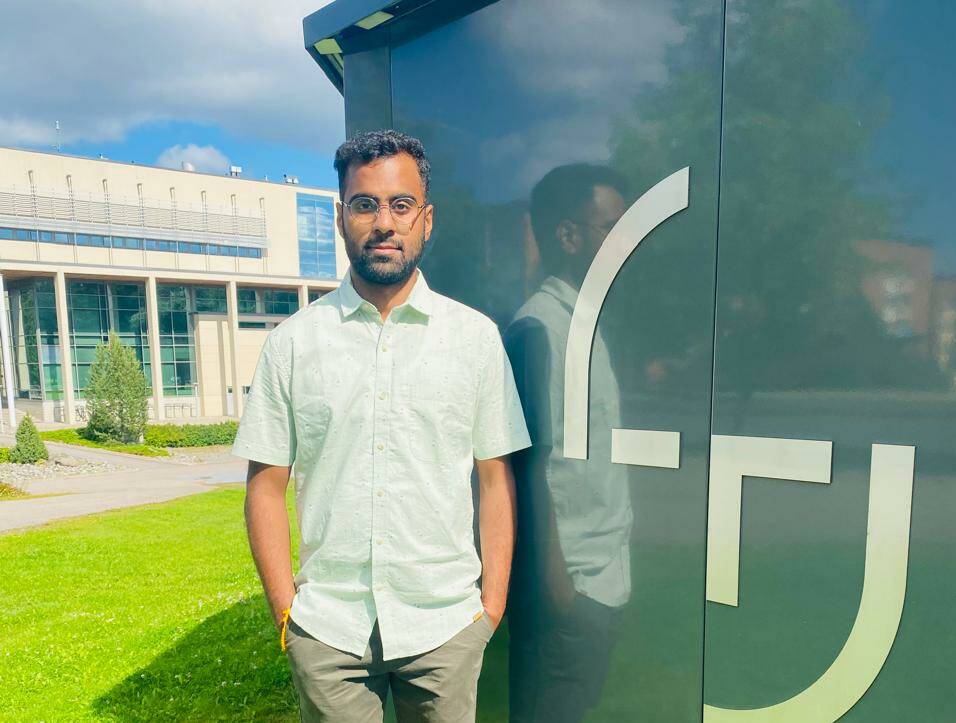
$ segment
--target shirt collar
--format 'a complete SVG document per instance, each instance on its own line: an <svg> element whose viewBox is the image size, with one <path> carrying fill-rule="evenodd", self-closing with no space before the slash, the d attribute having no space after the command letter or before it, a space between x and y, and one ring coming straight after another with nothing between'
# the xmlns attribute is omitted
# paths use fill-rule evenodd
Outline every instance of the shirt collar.
<svg viewBox="0 0 956 723"><path fill-rule="evenodd" d="M423 274L419 268L417 278L407 300L395 310L408 306L428 317L432 315L434 307L434 295L427 283ZM373 305L359 295L351 281L351 268L341 282L339 288L339 303L344 318L350 317L365 304L374 310Z"/></svg>
<svg viewBox="0 0 956 723"><path fill-rule="evenodd" d="M576 304L579 292L565 281L555 276L549 276L541 284L541 291L549 294L556 298L562 305L566 306L569 310L573 310Z"/></svg>

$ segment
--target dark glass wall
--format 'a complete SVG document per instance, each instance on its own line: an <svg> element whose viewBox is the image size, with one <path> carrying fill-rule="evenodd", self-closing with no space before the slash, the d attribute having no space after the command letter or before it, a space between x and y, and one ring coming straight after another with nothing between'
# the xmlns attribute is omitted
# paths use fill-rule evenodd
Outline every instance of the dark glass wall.
<svg viewBox="0 0 956 723"><path fill-rule="evenodd" d="M832 441L832 469L829 485L748 477L743 484L738 606L708 603L705 701L729 708L757 708L785 701L815 683L837 658L855 625L867 575L889 577L877 563L909 545L908 569L879 599L865 604L872 617L894 591L905 589L905 606L893 646L873 685L841 721L953 721L952 681L956 627L947 611L956 595L954 458L951 445L956 431L953 346L956 252L952 203L956 162L956 93L951 82L956 63L950 40L956 30L956 9L952 4L822 0L794 3L729 0L721 178L714 429L717 434ZM874 561L866 558L878 462L871 466L872 444L916 447L911 524L887 540L886 550ZM856 671L880 655L877 635L868 634ZM905 514L906 503L893 504L883 523ZM883 625L891 635L896 620L891 614ZM905 494L905 474L892 481Z"/></svg>
<svg viewBox="0 0 956 723"><path fill-rule="evenodd" d="M535 445L515 460L519 493L519 537L508 620L489 648L480 685L479 719L493 721L511 720L784 721L952 721L955 626L946 613L956 593L954 556L956 383L956 244L952 192L956 162L953 34L956 10L944 3L894 4L877 0L711 1L554 3L543 0L502 0L496 3L438 3L388 26L381 49L357 53L352 67L390 90L390 99L349 84L346 58L347 125L351 131L389 124L422 137L432 159L435 230L423 267L432 286L489 314L505 334ZM570 322L588 266L604 243L623 244L634 226L621 216L648 189L685 166L690 168L688 206L649 233L620 267L602 306L590 354L588 460L565 459L564 366ZM612 428L680 433L677 469L610 462Z"/></svg>
<svg viewBox="0 0 956 723"><path fill-rule="evenodd" d="M721 4L717 2L562 4L532 1L495 3L431 32L415 17L392 29L391 69L393 126L421 137L432 157L435 227L424 269L431 286L489 314L500 326L511 356L535 447L515 460L519 498L519 538L509 611L511 716L513 720L698 720L701 711L706 466L711 380L721 61ZM572 309L594 253L623 213L645 191L683 167L690 167L690 207L649 234L621 269L603 305L591 362L589 460L566 460L563 455L564 358ZM677 470L614 464L610 460L611 428L679 431L683 457ZM481 708L488 720L506 720L505 667L501 659L483 672Z"/></svg>

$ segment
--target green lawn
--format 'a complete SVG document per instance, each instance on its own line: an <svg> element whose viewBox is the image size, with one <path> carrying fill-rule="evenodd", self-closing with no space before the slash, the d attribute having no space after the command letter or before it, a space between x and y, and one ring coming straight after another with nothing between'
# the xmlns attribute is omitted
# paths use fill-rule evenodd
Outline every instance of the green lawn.
<svg viewBox="0 0 956 723"><path fill-rule="evenodd" d="M168 451L164 448L142 444L107 443L94 441L81 436L76 428L44 431L40 432L40 438L44 440L121 452L145 456L169 456Z"/></svg>
<svg viewBox="0 0 956 723"><path fill-rule="evenodd" d="M233 487L162 504L106 513L0 537L0 721L298 721L295 692L263 599L245 537L242 512L243 490ZM506 631L501 629L488 648L480 688L479 722L506 721Z"/></svg>

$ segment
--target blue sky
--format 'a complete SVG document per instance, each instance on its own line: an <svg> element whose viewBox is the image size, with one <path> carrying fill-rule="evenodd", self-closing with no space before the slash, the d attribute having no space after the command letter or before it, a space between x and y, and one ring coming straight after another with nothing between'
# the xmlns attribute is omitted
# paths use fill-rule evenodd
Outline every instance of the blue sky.
<svg viewBox="0 0 956 723"><path fill-rule="evenodd" d="M330 187L336 185L330 157L344 137L343 100L303 48L301 20L328 0L278 0L274 4L253 0L170 0L130 3L118 0L77 3L72 0L7 0L0 25L0 67L16 71L0 74L0 145L50 150L57 141L54 122L61 122L60 143L64 153L180 168L183 160L206 172L227 172L229 164L242 166L244 177L281 181L285 173L297 176L302 184Z"/></svg>

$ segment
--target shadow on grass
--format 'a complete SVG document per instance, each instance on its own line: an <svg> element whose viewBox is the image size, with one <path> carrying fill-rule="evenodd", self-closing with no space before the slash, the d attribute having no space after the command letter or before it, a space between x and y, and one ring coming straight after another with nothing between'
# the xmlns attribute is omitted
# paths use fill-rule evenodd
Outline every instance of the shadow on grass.
<svg viewBox="0 0 956 723"><path fill-rule="evenodd" d="M102 720L127 722L178 721L255 721L290 722L298 720L298 705L287 662L279 647L277 634L272 625L263 596L259 595L238 603L202 622L174 646L131 675L93 703L93 710ZM507 624L499 630L487 649L479 689L478 723L497 723L507 720ZM385 723L396 720L389 704Z"/></svg>
<svg viewBox="0 0 956 723"><path fill-rule="evenodd" d="M185 721L298 721L297 702L287 663L278 643L278 636L273 627L262 594L238 603L202 622L174 646L160 655L147 666L135 672L93 703L93 710L101 719L115 721L151 721L162 720Z"/></svg>

